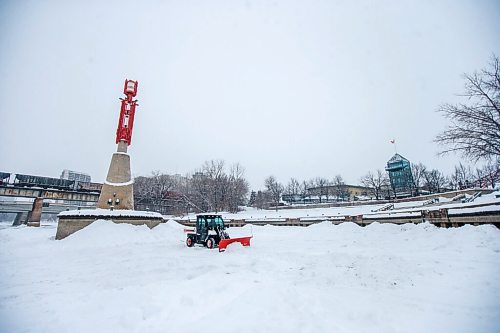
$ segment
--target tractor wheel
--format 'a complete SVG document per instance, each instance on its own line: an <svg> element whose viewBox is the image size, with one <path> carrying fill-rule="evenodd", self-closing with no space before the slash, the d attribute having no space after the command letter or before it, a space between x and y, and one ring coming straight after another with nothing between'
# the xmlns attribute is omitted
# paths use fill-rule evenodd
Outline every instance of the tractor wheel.
<svg viewBox="0 0 500 333"><path fill-rule="evenodd" d="M192 238L190 237L189 236L186 240L186 244L188 247L192 247L194 244L194 242Z"/></svg>
<svg viewBox="0 0 500 333"><path fill-rule="evenodd" d="M213 238L209 238L206 242L206 244L207 248L211 249L214 248L215 242Z"/></svg>

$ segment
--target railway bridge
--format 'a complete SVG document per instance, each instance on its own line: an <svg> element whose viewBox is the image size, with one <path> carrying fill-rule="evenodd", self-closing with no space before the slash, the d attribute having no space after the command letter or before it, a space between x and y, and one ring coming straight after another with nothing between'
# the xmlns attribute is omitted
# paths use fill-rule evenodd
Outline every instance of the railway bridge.
<svg viewBox="0 0 500 333"><path fill-rule="evenodd" d="M41 213L56 214L67 209L76 209L79 207L94 208L99 197L100 191L92 191L68 189L59 189L38 187L36 183L33 187L25 187L2 183L0 186L0 213L16 213L13 225L27 224L33 226L40 226ZM22 201L13 198L29 198Z"/></svg>

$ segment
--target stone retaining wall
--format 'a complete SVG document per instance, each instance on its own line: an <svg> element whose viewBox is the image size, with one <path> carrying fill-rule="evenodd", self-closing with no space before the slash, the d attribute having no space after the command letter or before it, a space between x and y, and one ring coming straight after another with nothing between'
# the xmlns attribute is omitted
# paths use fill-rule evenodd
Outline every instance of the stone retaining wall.
<svg viewBox="0 0 500 333"><path fill-rule="evenodd" d="M147 225L150 229L153 228L161 223L165 222L162 218L150 217L151 218L139 217L124 217L118 216L110 218L109 216L103 217L67 216L59 217L57 231L56 236L56 240L62 239L77 231L82 229L97 220L101 219L110 220L115 223L126 223L136 225Z"/></svg>
<svg viewBox="0 0 500 333"><path fill-rule="evenodd" d="M300 226L305 227L310 225L327 221L333 224L338 224L346 222L352 222L361 226L365 226L375 222L382 223L402 224L409 223L417 224L418 223L428 222L440 227L453 227L462 226L466 224L474 225L485 224L491 224L500 228L500 212L496 212L458 215L448 216L446 208L441 210L425 213L423 213L421 217L417 216L379 217L375 217L365 218L361 215L357 216L344 216L343 218L335 217L318 217L316 220L309 218L303 220L299 218L267 219L255 219L247 220L243 219L233 220L226 220L225 222L228 227L241 227L247 224L258 225L291 226ZM178 223L188 226L195 226L195 221L181 220L177 220Z"/></svg>

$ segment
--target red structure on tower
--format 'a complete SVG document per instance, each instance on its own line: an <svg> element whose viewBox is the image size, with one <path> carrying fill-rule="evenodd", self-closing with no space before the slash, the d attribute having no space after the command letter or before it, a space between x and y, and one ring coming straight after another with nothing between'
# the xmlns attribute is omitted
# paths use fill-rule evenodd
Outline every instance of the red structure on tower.
<svg viewBox="0 0 500 333"><path fill-rule="evenodd" d="M127 146L131 144L131 140L136 106L138 105L137 100L133 100L137 93L138 81L128 80L127 78L124 85L124 94L126 95L126 99L120 98L121 102L122 100L120 114L116 136L116 141L117 145L120 141L125 141L127 144Z"/></svg>

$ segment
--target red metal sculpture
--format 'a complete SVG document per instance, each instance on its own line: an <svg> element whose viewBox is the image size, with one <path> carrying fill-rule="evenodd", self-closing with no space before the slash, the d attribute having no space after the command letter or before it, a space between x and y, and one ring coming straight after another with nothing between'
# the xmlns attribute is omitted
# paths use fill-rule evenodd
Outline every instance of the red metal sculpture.
<svg viewBox="0 0 500 333"><path fill-rule="evenodd" d="M131 144L131 140L134 120L135 110L137 104L137 100L133 100L137 93L138 81L129 80L125 80L124 89L124 94L127 96L126 99L120 98L121 102L121 110L118 125L116 136L116 144L123 140L129 145Z"/></svg>

